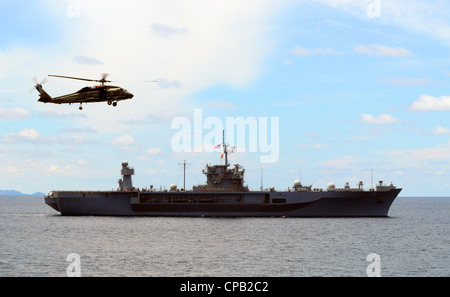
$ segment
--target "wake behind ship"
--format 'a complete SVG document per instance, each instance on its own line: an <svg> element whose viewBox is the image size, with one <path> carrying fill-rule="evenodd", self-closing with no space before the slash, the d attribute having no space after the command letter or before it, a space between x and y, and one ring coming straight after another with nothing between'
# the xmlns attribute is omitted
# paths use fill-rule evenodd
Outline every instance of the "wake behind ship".
<svg viewBox="0 0 450 297"><path fill-rule="evenodd" d="M225 217L386 217L393 202L401 190L392 185L384 185L381 180L375 189L364 190L360 181L357 188L351 188L347 182L343 188L336 188L334 184L328 184L326 191L308 186L303 186L299 180L295 181L292 189L285 191L276 191L273 187L266 191L250 191L244 184L244 176L245 170L238 164L228 165L228 144L222 143L225 159L225 165L213 165L207 164L203 172L207 178L207 184L195 186L191 190L177 189L177 185L172 185L169 190L157 190L151 186L149 189L140 189L133 187L132 178L135 169L130 168L127 162L123 162L121 171L122 177L119 181L119 187L117 191L54 191L45 197L45 202L63 215L136 216L184 216Z"/></svg>

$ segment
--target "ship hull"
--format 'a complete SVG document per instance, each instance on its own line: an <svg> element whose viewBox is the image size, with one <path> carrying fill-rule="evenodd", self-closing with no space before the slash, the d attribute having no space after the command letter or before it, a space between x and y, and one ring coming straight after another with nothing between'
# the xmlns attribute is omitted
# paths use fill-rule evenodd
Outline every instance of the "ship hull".
<svg viewBox="0 0 450 297"><path fill-rule="evenodd" d="M80 192L54 192L44 199L47 204L63 215L74 216L183 216L200 217L386 217L393 202L398 195L401 189L394 188L386 191L358 191L324 192L234 192L227 193L219 192L204 193L200 192Z"/></svg>

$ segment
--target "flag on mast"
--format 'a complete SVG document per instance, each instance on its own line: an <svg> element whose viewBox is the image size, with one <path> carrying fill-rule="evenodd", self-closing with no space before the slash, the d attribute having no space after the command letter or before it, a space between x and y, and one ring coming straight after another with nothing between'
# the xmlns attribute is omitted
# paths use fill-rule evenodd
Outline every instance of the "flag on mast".
<svg viewBox="0 0 450 297"><path fill-rule="evenodd" d="M215 146L214 145L213 149L220 149L221 145L222 144L219 144Z"/></svg>

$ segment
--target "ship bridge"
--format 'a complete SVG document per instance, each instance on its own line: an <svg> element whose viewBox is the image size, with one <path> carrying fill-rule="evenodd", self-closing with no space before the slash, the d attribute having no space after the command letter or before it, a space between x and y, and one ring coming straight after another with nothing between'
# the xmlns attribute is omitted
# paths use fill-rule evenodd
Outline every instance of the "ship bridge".
<svg viewBox="0 0 450 297"><path fill-rule="evenodd" d="M205 168L201 171L207 176L207 185L194 186L193 191L206 192L244 192L249 191L248 187L244 185L244 179L245 169L240 165L236 163L230 168L230 164L228 163L229 145L225 143L225 138L223 135L223 141L222 145L223 149L225 164L223 165L216 165L206 164Z"/></svg>

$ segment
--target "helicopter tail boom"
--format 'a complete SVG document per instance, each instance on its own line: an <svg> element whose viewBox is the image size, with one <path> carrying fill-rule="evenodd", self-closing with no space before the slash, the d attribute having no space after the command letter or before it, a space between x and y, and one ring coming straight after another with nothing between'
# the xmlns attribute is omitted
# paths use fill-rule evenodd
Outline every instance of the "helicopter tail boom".
<svg viewBox="0 0 450 297"><path fill-rule="evenodd" d="M40 94L40 99L37 101L47 103L52 101L52 97L46 92L44 90L41 84L37 84L35 87L36 89Z"/></svg>

